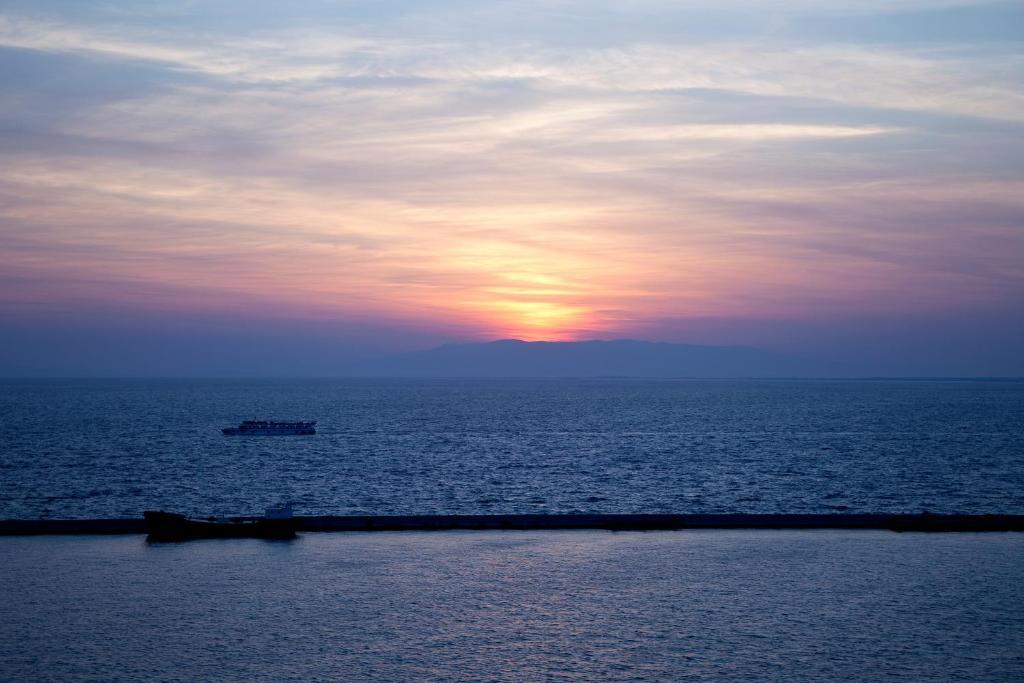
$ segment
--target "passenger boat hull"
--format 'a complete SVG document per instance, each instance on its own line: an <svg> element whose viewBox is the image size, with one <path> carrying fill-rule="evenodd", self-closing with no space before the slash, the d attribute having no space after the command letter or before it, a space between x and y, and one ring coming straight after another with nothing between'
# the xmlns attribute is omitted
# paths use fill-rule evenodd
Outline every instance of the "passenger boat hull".
<svg viewBox="0 0 1024 683"><path fill-rule="evenodd" d="M230 427L222 429L222 434L227 435L256 436L285 436L308 435L316 435L316 430L312 427L296 428L292 429L282 428L270 428L266 429L256 428L249 428Z"/></svg>
<svg viewBox="0 0 1024 683"><path fill-rule="evenodd" d="M146 511L144 515L149 541L178 541L194 539L233 538L256 538L285 540L295 538L300 520L295 518L277 519L236 517L221 521L213 521L189 519L183 515L158 511Z"/></svg>
<svg viewBox="0 0 1024 683"><path fill-rule="evenodd" d="M315 435L317 421L285 421L263 420L246 420L236 427L222 428L222 434L229 435L274 436Z"/></svg>

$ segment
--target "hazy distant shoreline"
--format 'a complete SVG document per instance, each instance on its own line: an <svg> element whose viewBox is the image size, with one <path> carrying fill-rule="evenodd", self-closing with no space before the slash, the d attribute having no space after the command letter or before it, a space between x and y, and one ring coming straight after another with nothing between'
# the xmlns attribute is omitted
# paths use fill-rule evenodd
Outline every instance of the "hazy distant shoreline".
<svg viewBox="0 0 1024 683"><path fill-rule="evenodd" d="M697 376L659 377L622 375L564 376L551 377L537 376L401 376L323 375L182 375L178 376L142 375L137 376L125 375L69 375L65 376L0 376L0 382L155 381L275 381L285 382L296 381L322 382L341 381L387 381L418 380L499 382L520 380L527 381L614 381L691 382L982 382L1011 383L1024 382L1024 376L841 376L799 377L704 377Z"/></svg>

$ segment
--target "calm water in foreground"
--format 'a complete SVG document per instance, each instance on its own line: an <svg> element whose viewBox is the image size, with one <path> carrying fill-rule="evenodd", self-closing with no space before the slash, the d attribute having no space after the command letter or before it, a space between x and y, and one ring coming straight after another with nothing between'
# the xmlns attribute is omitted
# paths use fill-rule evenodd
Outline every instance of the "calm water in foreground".
<svg viewBox="0 0 1024 683"><path fill-rule="evenodd" d="M198 514L255 512L282 499L292 499L300 513L675 512L1024 512L1024 382L842 381L212 381L80 381L0 381L0 518L139 516L143 509L163 508ZM223 437L219 428L251 418L319 419L321 433L312 437Z"/></svg>
<svg viewBox="0 0 1024 683"><path fill-rule="evenodd" d="M295 542L209 541L147 546L141 537L0 538L0 586L0 680L157 680L174 681L405 680L502 681L577 680L840 680L845 681L1022 680L1024 672L1024 534L899 534L884 532L767 532L489 532L306 534Z"/></svg>

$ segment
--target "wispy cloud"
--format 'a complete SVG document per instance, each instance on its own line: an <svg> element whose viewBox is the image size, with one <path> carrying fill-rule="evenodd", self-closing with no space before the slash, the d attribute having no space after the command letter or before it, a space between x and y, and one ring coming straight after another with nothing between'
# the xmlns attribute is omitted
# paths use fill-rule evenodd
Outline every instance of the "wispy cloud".
<svg viewBox="0 0 1024 683"><path fill-rule="evenodd" d="M8 70L0 137L0 259L40 304L88 290L99 300L116 298L108 285L89 290L80 282L124 282L124 291L181 287L186 305L236 307L239 301L287 302L307 311L474 325L484 333L537 337L616 332L635 320L722 315L796 315L828 309L869 312L1008 305L1024 291L1022 215L1023 49L1017 43L855 43L794 34L794 17L883 15L936 10L935 2L771 3L762 23L748 21L753 4L737 0L722 4L645 2L625 12L614 3L540 2L521 10L462 3L410 4L348 16L343 9L267 9L270 19L232 22L174 11L118 11L118 3L64 17L41 10L0 13L0 58L26 67ZM100 89L47 107L73 86L60 76L73 68L89 82L122 78L124 65L144 65L139 87ZM733 33L676 34L656 29L680 20L681 12L698 19L709 12L748 17ZM573 23L561 33L538 19L555 15ZM621 34L608 28L611 13L628 19ZM971 12L984 3L952 2L941 5ZM155 308L174 297L151 297Z"/></svg>

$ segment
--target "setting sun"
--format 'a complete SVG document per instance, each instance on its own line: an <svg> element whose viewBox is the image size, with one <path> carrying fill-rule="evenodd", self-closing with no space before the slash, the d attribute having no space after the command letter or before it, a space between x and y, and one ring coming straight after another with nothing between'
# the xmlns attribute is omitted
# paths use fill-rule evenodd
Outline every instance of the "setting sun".
<svg viewBox="0 0 1024 683"><path fill-rule="evenodd" d="M575 338L573 331L589 327L588 308L564 304L551 301L499 300L484 303L481 311L486 324L494 327L494 336L506 338L515 338L527 341L566 341Z"/></svg>

